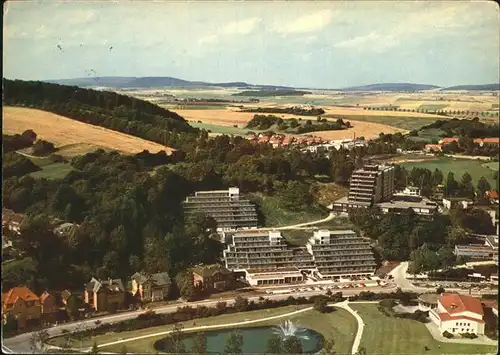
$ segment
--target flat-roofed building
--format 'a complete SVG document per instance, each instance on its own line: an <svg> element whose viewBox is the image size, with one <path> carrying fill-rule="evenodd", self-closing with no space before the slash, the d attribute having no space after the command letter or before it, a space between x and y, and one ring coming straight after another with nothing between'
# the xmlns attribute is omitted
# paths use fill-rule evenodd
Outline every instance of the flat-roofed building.
<svg viewBox="0 0 500 355"><path fill-rule="evenodd" d="M454 252L456 256L460 256L467 257L474 259L491 259L496 260L498 257L498 248L494 248L488 245L474 244L468 245L456 245Z"/></svg>
<svg viewBox="0 0 500 355"><path fill-rule="evenodd" d="M348 198L349 202L352 203L371 205L378 202L390 200L394 193L394 166L374 165L365 165L364 167L353 172L350 181L350 186Z"/></svg>
<svg viewBox="0 0 500 355"><path fill-rule="evenodd" d="M388 212L400 213L409 209L412 209L416 214L423 215L431 215L438 211L438 207L437 203L426 198L425 197L409 195L402 195L396 194L391 201L377 203L376 205L380 208L383 213L390 213Z"/></svg>
<svg viewBox="0 0 500 355"><path fill-rule="evenodd" d="M369 243L361 238L352 230L337 230L335 231L323 230L314 231L313 237L310 238L306 245L307 249L312 256L317 270L317 275L323 279L343 276L360 275L373 275L376 265L373 253Z"/></svg>
<svg viewBox="0 0 500 355"><path fill-rule="evenodd" d="M248 200L240 198L239 188L233 187L226 190L202 191L197 191L194 196L187 197L183 204L185 214L190 215L196 213L203 213L214 218L217 223L217 227L218 231L222 231L235 230L239 228L255 228L259 225L255 205Z"/></svg>

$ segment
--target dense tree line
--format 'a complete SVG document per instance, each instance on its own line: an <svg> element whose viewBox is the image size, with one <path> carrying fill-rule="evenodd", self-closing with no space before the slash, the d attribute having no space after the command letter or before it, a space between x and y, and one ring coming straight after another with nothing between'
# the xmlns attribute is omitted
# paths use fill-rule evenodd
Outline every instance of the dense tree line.
<svg viewBox="0 0 500 355"><path fill-rule="evenodd" d="M41 109L65 116L69 118L133 135L176 148L179 137L188 133L197 134L198 130L189 126L183 118L177 114L145 101L111 92L87 89L71 86L60 85L34 81L10 80L4 78L4 104L8 105L29 107Z"/></svg>
<svg viewBox="0 0 500 355"><path fill-rule="evenodd" d="M433 128L443 130L448 137L459 136L473 138L500 137L500 128L498 124L488 124L480 122L478 118L475 118L471 120L460 119L442 120L438 120L431 124L422 127L421 130Z"/></svg>
<svg viewBox="0 0 500 355"><path fill-rule="evenodd" d="M27 130L20 134L10 135L2 134L2 143L3 153L11 152L30 147L33 145L37 137L36 133L31 130Z"/></svg>
<svg viewBox="0 0 500 355"><path fill-rule="evenodd" d="M452 266L457 262L452 250L456 244L464 244L468 243L470 233L485 234L495 233L489 214L482 209L477 208L467 211L457 208L452 209L449 215L436 214L430 217L417 215L410 209L399 214L391 213L383 214L379 208L374 207L369 209L352 209L349 213L349 218L359 229L363 236L374 240L375 250L383 259L392 260L412 260L412 271L419 272Z"/></svg>
<svg viewBox="0 0 500 355"><path fill-rule="evenodd" d="M336 122L330 122L326 119L318 117L315 123L310 120L306 120L305 123L301 123L295 118L289 118L285 119L272 115L260 115L256 114L247 124L246 128L261 130L267 130L274 126L275 126L281 131L285 131L294 132L299 134L317 131L336 130L346 129L351 127L350 122L344 122L342 118L338 118Z"/></svg>
<svg viewBox="0 0 500 355"><path fill-rule="evenodd" d="M2 160L3 178L6 179L16 176L22 176L34 172L41 170L40 168L29 159L21 155L14 152L5 153L5 151L2 155Z"/></svg>
<svg viewBox="0 0 500 355"><path fill-rule="evenodd" d="M244 112L273 113L284 114L292 114L306 116L319 116L324 114L326 112L321 108L314 108L308 109L295 106L293 107L284 108L270 107L261 107L249 109L241 110Z"/></svg>

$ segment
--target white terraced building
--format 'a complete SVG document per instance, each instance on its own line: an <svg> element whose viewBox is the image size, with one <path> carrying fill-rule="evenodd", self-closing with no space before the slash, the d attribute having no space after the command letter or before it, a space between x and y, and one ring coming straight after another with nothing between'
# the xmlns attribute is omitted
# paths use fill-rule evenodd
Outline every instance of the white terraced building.
<svg viewBox="0 0 500 355"><path fill-rule="evenodd" d="M227 238L227 249L223 251L226 268L236 272L243 272L248 283L255 286L265 285L299 283L305 280L305 273L321 279L337 279L357 275L373 275L376 265L369 243L358 237L355 232L349 230L337 231L331 231L325 230L315 231L305 247L293 247L288 245L279 231L269 230L246 230L236 232Z"/></svg>
<svg viewBox="0 0 500 355"><path fill-rule="evenodd" d="M373 275L376 265L372 251L369 243L358 236L354 231L348 230L338 230L334 231L324 230L317 230L309 240L306 246L308 251L312 255L317 270L316 273L321 279L329 278L334 279L342 276L367 275Z"/></svg>
<svg viewBox="0 0 500 355"><path fill-rule="evenodd" d="M229 231L241 228L255 228L259 225L255 205L248 200L240 198L239 188L233 187L227 190L197 191L194 196L187 197L183 204L185 214L188 215L196 213L203 213L214 218L217 223L217 231Z"/></svg>

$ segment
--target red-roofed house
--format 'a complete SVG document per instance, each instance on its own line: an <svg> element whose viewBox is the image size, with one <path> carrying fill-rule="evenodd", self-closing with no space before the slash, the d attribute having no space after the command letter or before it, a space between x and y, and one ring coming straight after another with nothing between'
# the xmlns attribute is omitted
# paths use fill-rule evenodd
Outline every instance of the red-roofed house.
<svg viewBox="0 0 500 355"><path fill-rule="evenodd" d="M11 289L3 296L2 303L2 313L5 321L7 318L7 314L13 316L17 321L19 328L24 328L28 322L35 321L39 321L41 317L41 309L39 297L28 288L23 286L24 287L15 287Z"/></svg>
<svg viewBox="0 0 500 355"><path fill-rule="evenodd" d="M497 191L495 190L489 190L487 191L486 192L486 198L491 201L489 202L498 203L499 199L499 196Z"/></svg>
<svg viewBox="0 0 500 355"><path fill-rule="evenodd" d="M446 137L439 141L439 144L446 145L444 144L449 144L453 142L457 142L458 143L459 138L457 137Z"/></svg>
<svg viewBox="0 0 500 355"><path fill-rule="evenodd" d="M441 333L446 331L453 334L468 333L473 333L479 335L484 334L485 323L483 319L484 314L482 305L480 300L474 297L455 294L444 293L439 296L437 308L429 310L429 317L439 328Z"/></svg>

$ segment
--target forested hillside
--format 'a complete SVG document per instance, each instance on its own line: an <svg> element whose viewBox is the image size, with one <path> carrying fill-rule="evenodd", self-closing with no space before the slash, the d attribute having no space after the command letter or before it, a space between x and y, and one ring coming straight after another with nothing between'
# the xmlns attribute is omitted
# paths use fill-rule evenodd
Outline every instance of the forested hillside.
<svg viewBox="0 0 500 355"><path fill-rule="evenodd" d="M127 96L111 92L94 90L35 81L12 80L4 79L4 105L19 106L36 108L55 113L79 121L115 130L169 146L175 145L177 133L197 132L198 130L189 126L181 116L151 103Z"/></svg>

